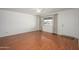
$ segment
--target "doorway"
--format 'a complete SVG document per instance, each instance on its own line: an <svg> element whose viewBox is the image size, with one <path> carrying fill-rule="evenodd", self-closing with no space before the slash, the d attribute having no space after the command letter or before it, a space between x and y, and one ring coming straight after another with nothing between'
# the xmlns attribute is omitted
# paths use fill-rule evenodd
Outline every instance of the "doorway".
<svg viewBox="0 0 79 59"><path fill-rule="evenodd" d="M42 31L49 32L49 33L53 33L53 19L43 19L42 24Z"/></svg>
<svg viewBox="0 0 79 59"><path fill-rule="evenodd" d="M52 15L54 16L49 16L41 18L41 30L45 32L53 33L57 34L57 14Z"/></svg>

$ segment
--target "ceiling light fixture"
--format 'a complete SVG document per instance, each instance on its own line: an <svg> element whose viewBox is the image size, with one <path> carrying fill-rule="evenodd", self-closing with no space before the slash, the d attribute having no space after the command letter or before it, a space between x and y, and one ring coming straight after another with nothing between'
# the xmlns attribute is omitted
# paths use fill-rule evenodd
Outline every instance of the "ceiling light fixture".
<svg viewBox="0 0 79 59"><path fill-rule="evenodd" d="M41 8L37 8L36 11L38 13L39 13L43 10Z"/></svg>

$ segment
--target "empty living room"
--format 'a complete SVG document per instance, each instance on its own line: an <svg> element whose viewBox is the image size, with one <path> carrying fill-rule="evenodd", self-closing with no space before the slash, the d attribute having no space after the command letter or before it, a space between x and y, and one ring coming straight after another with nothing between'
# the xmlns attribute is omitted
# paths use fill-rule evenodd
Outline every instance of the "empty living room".
<svg viewBox="0 0 79 59"><path fill-rule="evenodd" d="M0 50L78 50L79 48L79 8L0 8Z"/></svg>

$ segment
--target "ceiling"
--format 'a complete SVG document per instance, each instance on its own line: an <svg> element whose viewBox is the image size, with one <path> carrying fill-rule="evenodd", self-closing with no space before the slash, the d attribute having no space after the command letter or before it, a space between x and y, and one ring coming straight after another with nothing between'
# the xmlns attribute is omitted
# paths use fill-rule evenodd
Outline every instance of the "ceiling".
<svg viewBox="0 0 79 59"><path fill-rule="evenodd" d="M41 11L40 13L36 12L36 9L38 8L0 8L3 10L13 11L18 12L25 13L33 15L44 15L56 12L61 11L66 9L68 8L41 8L40 7Z"/></svg>

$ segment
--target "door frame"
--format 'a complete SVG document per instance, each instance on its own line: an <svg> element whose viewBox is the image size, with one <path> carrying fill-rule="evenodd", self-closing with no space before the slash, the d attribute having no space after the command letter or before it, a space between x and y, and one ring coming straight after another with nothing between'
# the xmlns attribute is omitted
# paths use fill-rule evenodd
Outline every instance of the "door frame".
<svg viewBox="0 0 79 59"><path fill-rule="evenodd" d="M58 33L58 18L57 20L58 14L54 14L49 16L52 16L53 20L53 33L56 34ZM42 30L42 21L44 17L48 17L49 15L48 16L40 17L40 19L39 23L40 21L39 25L41 32Z"/></svg>

